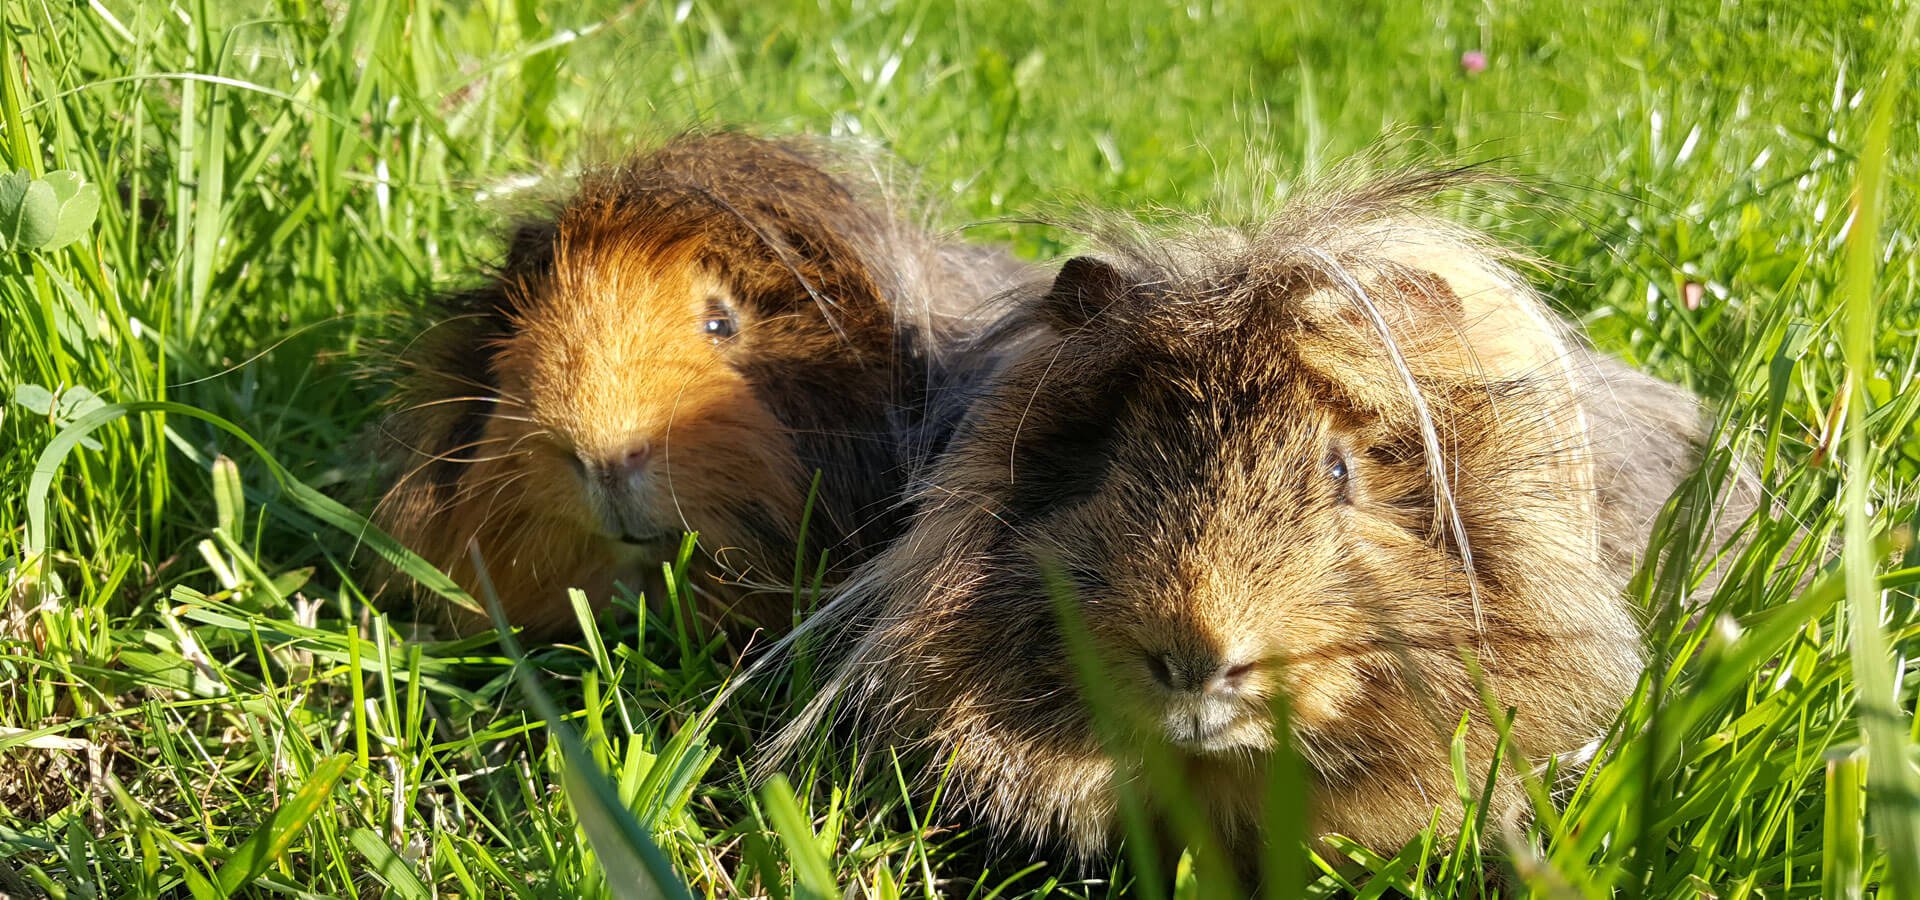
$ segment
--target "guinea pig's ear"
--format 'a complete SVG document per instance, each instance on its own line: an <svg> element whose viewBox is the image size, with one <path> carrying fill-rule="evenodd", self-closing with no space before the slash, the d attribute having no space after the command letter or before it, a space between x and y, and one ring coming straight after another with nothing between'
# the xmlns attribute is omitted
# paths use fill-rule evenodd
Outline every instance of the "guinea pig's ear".
<svg viewBox="0 0 1920 900"><path fill-rule="evenodd" d="M1433 317L1440 327L1416 329L1427 336L1407 356L1414 371L1483 382L1522 382L1531 386L1531 400L1513 415L1530 415L1553 447L1580 448L1589 444L1569 331L1519 275L1478 247L1441 240L1426 242L1410 239L1389 252L1395 265L1381 278L1415 317ZM1541 475L1564 485L1592 485L1594 475L1589 458L1581 452L1564 452L1544 463ZM1577 493L1574 500L1590 515L1592 496Z"/></svg>
<svg viewBox="0 0 1920 900"><path fill-rule="evenodd" d="M550 221L539 220L520 223L514 227L507 240L505 257L502 269L504 273L525 277L544 273L550 267L558 234L555 224Z"/></svg>
<svg viewBox="0 0 1920 900"><path fill-rule="evenodd" d="M1107 308L1124 297L1130 286L1122 272L1109 262L1090 256L1077 256L1068 260L1061 268L1041 305L1041 313L1048 323L1063 331L1078 329L1086 325Z"/></svg>
<svg viewBox="0 0 1920 900"><path fill-rule="evenodd" d="M1390 252L1398 266L1386 278L1389 288L1399 294L1415 315L1431 317L1442 328L1427 330L1438 338L1422 348L1430 366L1464 372L1491 380L1544 376L1570 364L1566 332L1538 297L1515 273L1477 248L1443 242L1406 241ZM1570 378L1570 372L1559 372L1559 378Z"/></svg>

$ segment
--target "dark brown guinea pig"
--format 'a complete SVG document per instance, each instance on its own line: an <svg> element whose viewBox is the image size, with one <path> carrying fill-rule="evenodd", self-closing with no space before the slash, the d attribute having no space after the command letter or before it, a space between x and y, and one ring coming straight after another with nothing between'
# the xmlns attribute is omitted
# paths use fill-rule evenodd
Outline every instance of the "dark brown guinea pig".
<svg viewBox="0 0 1920 900"><path fill-rule="evenodd" d="M1117 836L1116 784L1132 778L1147 742L1182 763L1197 803L1239 859L1258 858L1265 761L1276 742L1269 701L1283 691L1292 706L1293 741L1312 773L1314 828L1390 853L1423 828L1436 808L1457 828L1461 815L1449 752L1454 728L1469 714L1467 770L1486 773L1497 741L1463 653L1476 658L1496 703L1517 708L1512 739L1533 762L1575 753L1602 737L1641 672L1638 621L1621 592L1639 536L1605 532L1644 525L1685 471L1649 470L1660 484L1632 485L1630 451L1692 460L1700 428L1693 398L1581 349L1496 252L1472 234L1415 212L1452 178L1411 174L1297 204L1256 231L1112 242L1103 257L1070 259L1052 286L1018 298L999 336L1021 349L989 380L928 477L911 530L860 570L805 630L840 640L824 690L772 745L773 763L802 746L833 710L869 745L922 749L967 816L997 834L1095 856ZM1121 742L1102 741L1062 636L1048 570L1065 579L1121 709ZM1525 809L1518 782L1506 776L1495 784L1493 820ZM1656 421L1635 410L1679 403Z"/></svg>
<svg viewBox="0 0 1920 900"><path fill-rule="evenodd" d="M617 580L637 588L656 578L689 530L699 535L703 610L778 627L791 621L776 592L751 595L742 583L789 583L811 479L821 477L804 538L810 560L824 549L837 567L859 561L901 527L900 495L911 462L938 441L928 411L954 372L939 350L964 326L964 310L1021 279L1025 268L1004 254L940 241L899 213L876 181L831 172L809 144L720 133L682 137L617 167L591 172L551 217L522 227L512 237L504 265L482 287L451 296L417 323L400 354L392 409L381 424L388 473L376 523L475 593L467 545L476 543L510 620L539 636L564 632L576 621L565 591L577 586L602 603Z"/></svg>

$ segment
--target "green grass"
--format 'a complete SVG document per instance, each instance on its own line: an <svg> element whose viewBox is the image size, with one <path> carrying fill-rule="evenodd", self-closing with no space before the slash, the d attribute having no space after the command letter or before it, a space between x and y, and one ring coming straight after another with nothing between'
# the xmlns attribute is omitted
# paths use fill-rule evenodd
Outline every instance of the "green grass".
<svg viewBox="0 0 1920 900"><path fill-rule="evenodd" d="M520 174L553 175L700 121L873 139L918 167L952 224L1044 260L1070 248L1064 234L1016 220L1083 204L1253 215L1306 172L1383 142L1389 158L1495 159L1536 186L1527 199L1454 210L1543 256L1541 282L1600 345L1716 401L1723 449L1759 461L1782 513L1760 519L1696 629L1672 613L1706 524L1676 514L1654 541L1680 550L1634 585L1650 619L1650 669L1599 765L1537 820L1517 856L1470 835L1310 865L1316 895L1476 896L1482 889L1561 896L1920 896L1911 658L1920 647L1919 272L1910 14L1885 5L1568 2L1380 4L917 2L547 4L530 0L8 1L0 43L0 168L68 189L71 171L99 189L99 210L68 245L21 239L21 219L0 216L0 895L631 896L636 883L706 895L865 896L1206 896L1223 882L1136 852L1107 874L995 851L987 837L927 825L940 811L900 787L925 761L829 752L756 791L745 774L750 748L802 689L783 680L709 710L736 648L660 617L570 646L528 648L527 666L491 639L430 643L369 607L353 509L367 473L358 443L379 388L356 376L386 315L489 259ZM56 438L71 449L35 487L36 466ZM1484 48L1491 68L1468 77L1459 56ZM1816 553L1831 538L1849 550L1841 568Z"/></svg>

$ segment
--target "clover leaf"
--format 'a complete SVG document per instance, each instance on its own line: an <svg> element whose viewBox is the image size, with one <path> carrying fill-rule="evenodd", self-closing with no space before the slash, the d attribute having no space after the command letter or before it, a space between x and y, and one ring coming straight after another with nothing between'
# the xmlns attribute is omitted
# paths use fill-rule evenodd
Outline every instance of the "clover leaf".
<svg viewBox="0 0 1920 900"><path fill-rule="evenodd" d="M61 169L36 180L24 171L0 174L0 249L15 252L58 249L79 240L93 224L100 206L100 191L97 185L86 182L80 173Z"/></svg>

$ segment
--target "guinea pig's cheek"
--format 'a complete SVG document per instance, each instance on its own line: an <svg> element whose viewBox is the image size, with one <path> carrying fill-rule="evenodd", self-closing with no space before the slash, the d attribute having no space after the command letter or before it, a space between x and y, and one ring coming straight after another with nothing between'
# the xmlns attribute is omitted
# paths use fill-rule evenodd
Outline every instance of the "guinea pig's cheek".
<svg viewBox="0 0 1920 900"><path fill-rule="evenodd" d="M1299 663L1287 674L1285 689L1292 705L1291 712L1295 721L1304 728L1329 725L1338 720L1362 688L1359 673L1342 663Z"/></svg>
<svg viewBox="0 0 1920 900"><path fill-rule="evenodd" d="M535 503L550 504L550 508L560 515L565 517L586 532L597 533L603 531L606 518L603 501L571 472L567 472L569 478L564 482L557 480L545 487L549 488L533 497Z"/></svg>
<svg viewBox="0 0 1920 900"><path fill-rule="evenodd" d="M645 579L659 574L661 564L672 560L673 556L664 543L636 545L618 541L609 541L604 543L609 556L610 579L632 585L642 585Z"/></svg>

